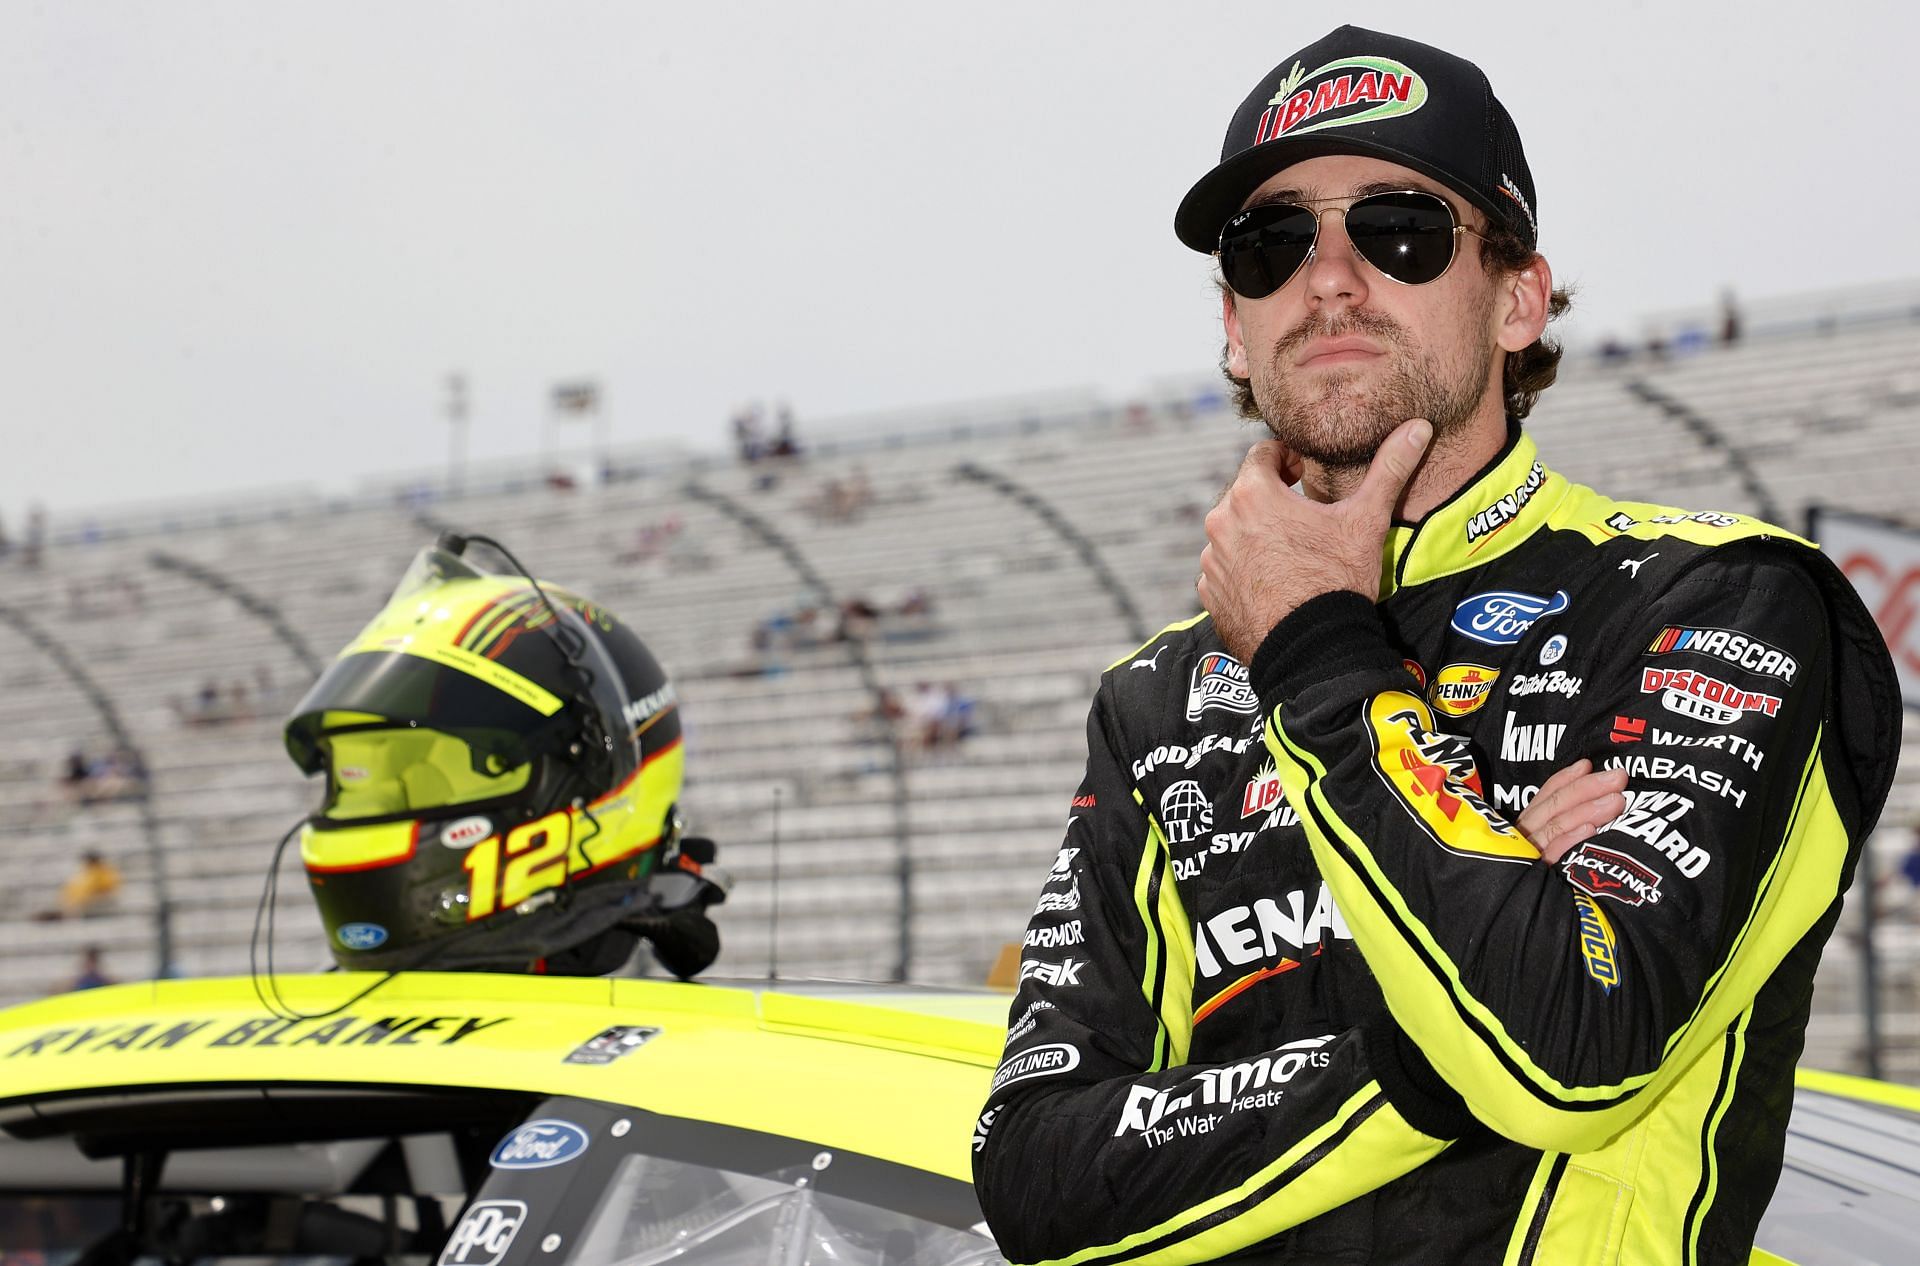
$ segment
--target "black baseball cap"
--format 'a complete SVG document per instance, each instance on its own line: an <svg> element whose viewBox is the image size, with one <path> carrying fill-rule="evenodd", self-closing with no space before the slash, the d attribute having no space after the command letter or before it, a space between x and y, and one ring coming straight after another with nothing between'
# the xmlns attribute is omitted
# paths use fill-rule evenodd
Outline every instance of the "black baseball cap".
<svg viewBox="0 0 1920 1266"><path fill-rule="evenodd" d="M1221 229L1256 188L1289 165L1324 154L1361 154L1396 162L1437 180L1518 233L1529 247L1536 245L1535 191L1517 130L1478 66L1425 44L1349 25L1339 28L1281 62L1255 88L1235 112L1223 143L1220 163L1191 187L1175 215L1175 231L1181 242L1202 253L1216 250Z"/></svg>

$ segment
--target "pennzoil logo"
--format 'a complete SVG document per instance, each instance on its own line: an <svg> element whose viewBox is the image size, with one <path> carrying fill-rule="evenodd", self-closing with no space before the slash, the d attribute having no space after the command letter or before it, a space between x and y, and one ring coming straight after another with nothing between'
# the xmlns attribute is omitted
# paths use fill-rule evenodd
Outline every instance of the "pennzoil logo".
<svg viewBox="0 0 1920 1266"><path fill-rule="evenodd" d="M1529 863L1540 855L1486 800L1482 780L1466 739L1434 729L1428 707L1414 696L1399 692L1384 692L1369 704L1369 735L1374 746L1377 772L1438 845L1457 854L1480 859Z"/></svg>
<svg viewBox="0 0 1920 1266"><path fill-rule="evenodd" d="M1296 61L1267 104L1256 125L1255 145L1284 136L1299 135L1335 127L1377 122L1412 113L1425 104L1429 93L1423 79L1404 63L1386 57L1353 56L1334 60L1308 72Z"/></svg>
<svg viewBox="0 0 1920 1266"><path fill-rule="evenodd" d="M1473 713L1485 703L1500 675L1500 671L1484 665L1464 663L1447 665L1436 673L1428 699L1436 709L1447 716L1458 717Z"/></svg>

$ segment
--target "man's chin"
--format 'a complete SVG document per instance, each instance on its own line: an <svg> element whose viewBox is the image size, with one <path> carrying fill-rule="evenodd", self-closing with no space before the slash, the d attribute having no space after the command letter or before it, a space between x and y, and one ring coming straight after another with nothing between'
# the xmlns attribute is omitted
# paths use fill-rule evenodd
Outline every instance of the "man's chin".
<svg viewBox="0 0 1920 1266"><path fill-rule="evenodd" d="M1321 401L1304 408L1297 406L1282 410L1263 410L1269 432L1301 457L1320 466L1332 469L1369 466L1379 447L1405 419L1383 415L1348 397L1336 402Z"/></svg>

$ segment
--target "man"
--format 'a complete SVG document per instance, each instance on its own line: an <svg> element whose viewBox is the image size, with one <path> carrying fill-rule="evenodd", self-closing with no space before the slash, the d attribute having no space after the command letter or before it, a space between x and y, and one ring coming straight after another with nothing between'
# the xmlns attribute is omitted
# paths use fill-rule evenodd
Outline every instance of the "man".
<svg viewBox="0 0 1920 1266"><path fill-rule="evenodd" d="M1541 335L1563 301L1536 249L1535 194L1516 130L1477 68L1436 48L1346 26L1280 63L1233 116L1220 164L1191 190L1175 221L1182 242L1220 255L1229 371L1270 429L1210 517L1198 593L1209 614L1170 628L1107 671L1091 711L1088 769L1030 927L1004 1058L975 1135L977 1190L1004 1252L1014 1261L1191 1263L1242 1253L1273 1262L1743 1263L1777 1175L1815 966L1890 780L1900 723L1887 652L1843 578L1803 541L1749 518L1609 500L1542 467L1520 425L1558 356Z"/></svg>

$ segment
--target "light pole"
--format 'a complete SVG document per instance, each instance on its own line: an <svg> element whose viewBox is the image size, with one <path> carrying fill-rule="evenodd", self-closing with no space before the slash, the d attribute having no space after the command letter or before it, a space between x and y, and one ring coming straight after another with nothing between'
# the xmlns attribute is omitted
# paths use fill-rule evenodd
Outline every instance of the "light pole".
<svg viewBox="0 0 1920 1266"><path fill-rule="evenodd" d="M447 495L449 499L457 497L463 492L468 416L467 380L464 373L456 372L449 375L446 380L447 397L444 410L450 426Z"/></svg>

